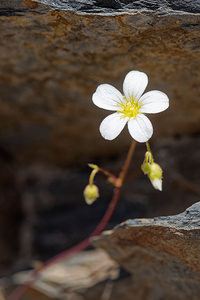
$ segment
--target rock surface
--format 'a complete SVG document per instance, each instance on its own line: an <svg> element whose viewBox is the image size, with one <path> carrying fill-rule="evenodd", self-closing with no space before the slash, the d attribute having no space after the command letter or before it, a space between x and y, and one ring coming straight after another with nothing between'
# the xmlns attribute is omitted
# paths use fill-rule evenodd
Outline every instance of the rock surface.
<svg viewBox="0 0 200 300"><path fill-rule="evenodd" d="M94 245L104 249L107 253L100 249L81 252L68 259L53 265L44 271L42 273L38 279L26 293L25 300L40 299L58 299L85 300L119 300L123 298L125 300L132 300L134 294L134 300L160 300L158 299L170 300L174 299L179 300L199 300L200 290L200 227L199 223L200 207L200 201L190 207L184 212L180 214L172 216L159 217L152 219L134 219L126 221L112 230L103 233L100 237L96 237L93 241ZM31 273L31 271L25 271L14 275L7 286L11 286L26 282L27 278Z"/></svg>
<svg viewBox="0 0 200 300"><path fill-rule="evenodd" d="M77 0L73 1L65 0L36 0L37 2L42 3L49 5L53 8L65 10L75 10L84 12L95 13L106 13L123 12L127 10L128 13L130 9L148 9L153 11L158 10L162 11L169 10L176 10L195 13L200 13L200 4L198 0L194 1L182 0L145 0L147 1L142 0L138 0L134 1L130 0L114 0L110 1L106 0L83 0L79 1Z"/></svg>
<svg viewBox="0 0 200 300"><path fill-rule="evenodd" d="M124 1L117 0L109 1L84 1L44 0L38 1L24 0L2 0L0 4L0 36L1 40L0 51L0 102L1 110L0 147L18 161L39 161L65 166L80 161L87 161L90 157L104 156L123 151L129 142L126 134L122 134L119 138L112 142L106 142L101 137L98 129L100 121L109 113L95 107L91 101L91 96L98 84L106 82L112 84L121 89L124 76L130 69L138 69L146 72L149 76L149 84L148 89L158 89L167 93L170 98L170 109L163 113L151 117L155 130L154 136L194 133L199 131L200 107L199 103L200 91L200 72L197 67L200 62L200 5L199 1ZM82 146L77 148L77 143Z"/></svg>
<svg viewBox="0 0 200 300"><path fill-rule="evenodd" d="M108 255L103 250L97 249L99 250L92 250L81 252L70 258L59 263L54 264L42 272L41 275L27 291L22 299L31 300L42 300L59 299L82 300L87 299L87 292L91 289L95 295L97 297L92 299L98 299L101 295L105 287L105 281L113 280L117 278L119 273L119 267L117 263L110 259ZM30 276L31 278L32 271L24 271L13 275L8 285L11 291L15 285L16 286L25 283ZM99 285L100 291L96 290L95 285ZM6 294L11 294L8 287ZM98 283L104 282L102 286Z"/></svg>
<svg viewBox="0 0 200 300"><path fill-rule="evenodd" d="M190 207L184 212L178 215L154 218L155 219L141 219L129 220L116 227L115 229L104 233L94 241L95 246L103 248L110 254L111 258L115 260L131 274L132 280L130 291L134 292L134 299L138 300L149 299L181 299L199 299L200 291L200 227L199 223L200 209L200 201Z"/></svg>

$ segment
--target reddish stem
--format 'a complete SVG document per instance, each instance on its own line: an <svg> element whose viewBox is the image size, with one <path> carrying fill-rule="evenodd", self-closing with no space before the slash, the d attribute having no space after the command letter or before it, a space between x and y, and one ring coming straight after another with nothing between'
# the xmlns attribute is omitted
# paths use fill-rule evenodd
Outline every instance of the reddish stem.
<svg viewBox="0 0 200 300"><path fill-rule="evenodd" d="M67 250L60 253L56 256L46 261L39 269L34 271L32 274L30 279L23 285L19 287L9 296L7 300L19 300L24 294L27 290L35 281L43 270L53 264L63 260L76 253L87 248L90 244L90 239L95 236L98 235L104 230L108 223L115 209L118 202L121 190L121 187L116 187L115 190L112 200L109 205L104 216L99 224L96 228L90 235L90 236L85 239L84 240L73 247Z"/></svg>
<svg viewBox="0 0 200 300"><path fill-rule="evenodd" d="M60 253L54 257L48 260L38 269L33 272L30 279L23 285L17 288L8 296L7 300L19 300L24 294L27 290L36 280L42 271L51 265L58 262L63 260L76 253L87 248L90 244L91 238L100 234L104 230L108 223L116 207L119 200L120 195L122 186L130 164L130 161L134 152L136 143L133 141L130 148L128 153L119 178L121 182L115 187L113 197L102 219L94 231L90 234L91 235L73 247L67 250Z"/></svg>

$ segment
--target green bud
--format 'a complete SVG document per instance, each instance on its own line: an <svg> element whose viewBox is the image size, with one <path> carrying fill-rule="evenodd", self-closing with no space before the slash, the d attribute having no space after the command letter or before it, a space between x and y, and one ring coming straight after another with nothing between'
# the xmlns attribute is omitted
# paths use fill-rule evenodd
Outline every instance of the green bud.
<svg viewBox="0 0 200 300"><path fill-rule="evenodd" d="M93 203L99 196L99 191L97 186L93 184L88 184L85 188L83 193L86 203L89 205L93 204Z"/></svg>
<svg viewBox="0 0 200 300"><path fill-rule="evenodd" d="M148 175L151 182L154 188L158 190L162 191L162 171L161 167L157 164L156 163L152 163L150 166L150 173Z"/></svg>
<svg viewBox="0 0 200 300"><path fill-rule="evenodd" d="M158 190L162 191L162 171L161 167L157 164L153 162L151 164L147 162L144 162L141 167L142 171L148 176L154 188Z"/></svg>
<svg viewBox="0 0 200 300"><path fill-rule="evenodd" d="M150 166L150 171L149 176L151 180L153 180L157 178L158 179L162 179L162 171L161 167L157 164L156 163L152 163Z"/></svg>
<svg viewBox="0 0 200 300"><path fill-rule="evenodd" d="M150 171L150 164L145 162L141 165L141 168L144 173L144 174L148 174Z"/></svg>

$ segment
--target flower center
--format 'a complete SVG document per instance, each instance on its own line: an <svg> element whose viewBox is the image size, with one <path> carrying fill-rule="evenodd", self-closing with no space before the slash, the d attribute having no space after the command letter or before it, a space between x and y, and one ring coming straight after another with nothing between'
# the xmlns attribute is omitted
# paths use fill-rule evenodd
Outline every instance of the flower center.
<svg viewBox="0 0 200 300"><path fill-rule="evenodd" d="M137 100L135 100L132 96L130 99L126 99L124 95L125 102L119 104L120 109L117 111L122 114L123 114L124 119L126 117L131 118L135 118L139 113L142 106L142 104L137 102L139 101Z"/></svg>

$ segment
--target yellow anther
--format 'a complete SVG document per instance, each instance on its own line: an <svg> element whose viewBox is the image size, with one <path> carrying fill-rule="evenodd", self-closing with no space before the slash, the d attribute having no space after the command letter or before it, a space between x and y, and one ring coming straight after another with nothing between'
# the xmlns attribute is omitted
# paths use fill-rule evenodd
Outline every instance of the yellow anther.
<svg viewBox="0 0 200 300"><path fill-rule="evenodd" d="M122 117L134 118L138 115L142 106L143 105L139 103L137 99L136 101L132 96L130 99L126 99L124 96L125 101L124 102L119 104L120 108L118 111L120 113L124 116Z"/></svg>

